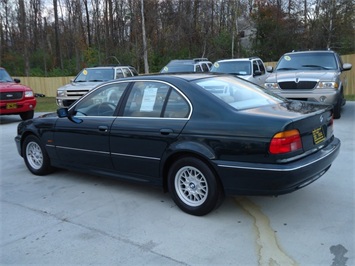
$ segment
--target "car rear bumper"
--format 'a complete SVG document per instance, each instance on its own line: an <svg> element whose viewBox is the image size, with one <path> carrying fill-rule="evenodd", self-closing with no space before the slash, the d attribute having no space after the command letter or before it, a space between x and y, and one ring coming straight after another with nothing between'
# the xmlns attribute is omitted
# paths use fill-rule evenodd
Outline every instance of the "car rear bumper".
<svg viewBox="0 0 355 266"><path fill-rule="evenodd" d="M18 101L8 102L1 102L0 105L0 114L3 115L7 115L23 113L25 112L34 110L36 106L36 99L29 99L27 100ZM8 104L12 103L10 104L16 104L16 107L14 108L8 108Z"/></svg>
<svg viewBox="0 0 355 266"><path fill-rule="evenodd" d="M326 147L306 157L290 163L282 164L257 164L222 161L217 161L217 169L227 195L277 195L289 193L299 189L311 183L323 175L329 169L339 152L341 143L339 139L334 138L332 142Z"/></svg>

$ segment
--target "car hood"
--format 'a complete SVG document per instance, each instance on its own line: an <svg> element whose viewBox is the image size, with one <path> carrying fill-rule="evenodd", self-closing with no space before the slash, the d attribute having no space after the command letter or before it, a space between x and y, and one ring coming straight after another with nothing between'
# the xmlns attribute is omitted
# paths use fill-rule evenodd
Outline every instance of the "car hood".
<svg viewBox="0 0 355 266"><path fill-rule="evenodd" d="M57 89L60 90L90 90L94 88L100 84L105 83L103 82L72 82L59 88Z"/></svg>
<svg viewBox="0 0 355 266"><path fill-rule="evenodd" d="M31 90L30 88L24 85L13 82L0 82L0 91L18 91Z"/></svg>
<svg viewBox="0 0 355 266"><path fill-rule="evenodd" d="M337 75L336 76L336 72L327 70L314 70L308 71L310 70L306 71L283 71L271 73L269 77L266 80L266 82L271 82L294 81L300 81L304 80L311 81L316 81L318 82L320 80L333 81Z"/></svg>

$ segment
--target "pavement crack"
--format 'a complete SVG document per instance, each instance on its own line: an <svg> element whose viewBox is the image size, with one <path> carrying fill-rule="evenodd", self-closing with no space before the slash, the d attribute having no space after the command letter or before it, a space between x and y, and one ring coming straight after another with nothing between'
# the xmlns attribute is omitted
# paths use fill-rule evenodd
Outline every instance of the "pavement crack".
<svg viewBox="0 0 355 266"><path fill-rule="evenodd" d="M257 237L256 242L258 251L259 261L259 265L263 266L266 265L278 266L289 265L297 265L296 261L295 261L282 250L279 244L274 230L271 228L269 218L264 214L262 212L259 207L245 197L239 197L234 199L236 199L236 203L253 218L254 222L254 226L256 231Z"/></svg>

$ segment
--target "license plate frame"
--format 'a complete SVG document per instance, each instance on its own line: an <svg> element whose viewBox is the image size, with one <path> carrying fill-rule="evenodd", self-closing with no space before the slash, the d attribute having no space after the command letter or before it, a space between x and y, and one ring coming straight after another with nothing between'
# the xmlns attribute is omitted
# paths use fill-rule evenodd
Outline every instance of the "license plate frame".
<svg viewBox="0 0 355 266"><path fill-rule="evenodd" d="M321 143L326 139L323 128L321 127L317 128L312 131L313 141L315 145L316 143L316 145Z"/></svg>
<svg viewBox="0 0 355 266"><path fill-rule="evenodd" d="M6 105L6 109L16 109L17 108L17 104L15 103L7 103Z"/></svg>

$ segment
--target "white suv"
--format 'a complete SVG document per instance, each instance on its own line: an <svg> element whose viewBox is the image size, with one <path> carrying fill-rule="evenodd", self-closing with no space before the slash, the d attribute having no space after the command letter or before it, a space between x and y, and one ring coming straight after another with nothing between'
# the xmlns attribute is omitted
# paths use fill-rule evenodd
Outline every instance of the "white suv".
<svg viewBox="0 0 355 266"><path fill-rule="evenodd" d="M248 58L228 59L216 61L211 68L211 72L218 73L225 73L235 75L241 78L249 81L258 85L263 86L268 74L266 71L265 65L261 59L257 57L252 57Z"/></svg>
<svg viewBox="0 0 355 266"><path fill-rule="evenodd" d="M59 107L68 107L74 102L89 91L95 87L100 83L125 77L130 77L139 75L134 67L130 66L120 66L107 66L97 67L85 68L79 72L75 79L71 81L71 83L61 87L57 89L57 93L56 102Z"/></svg>

